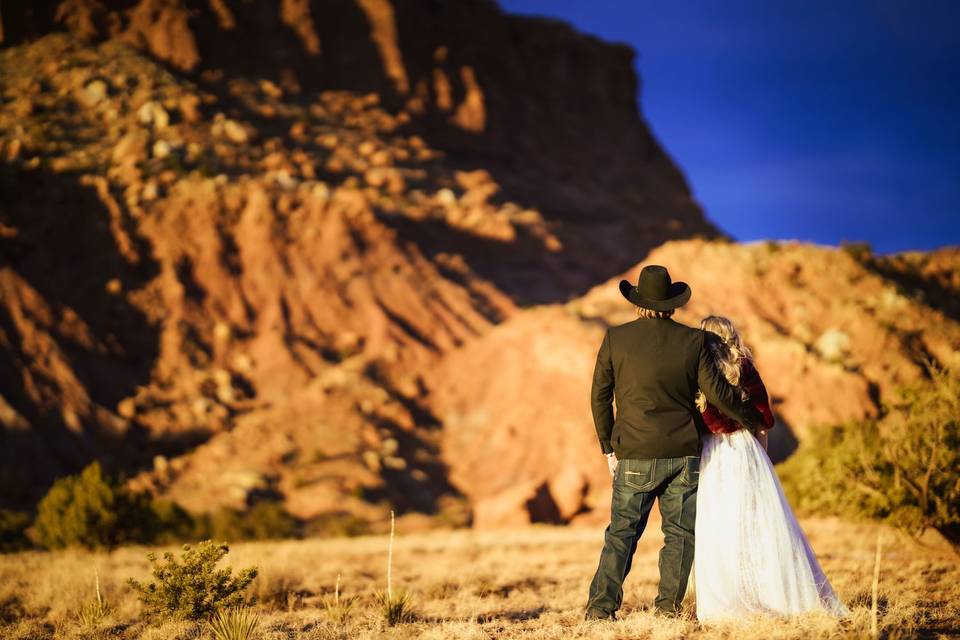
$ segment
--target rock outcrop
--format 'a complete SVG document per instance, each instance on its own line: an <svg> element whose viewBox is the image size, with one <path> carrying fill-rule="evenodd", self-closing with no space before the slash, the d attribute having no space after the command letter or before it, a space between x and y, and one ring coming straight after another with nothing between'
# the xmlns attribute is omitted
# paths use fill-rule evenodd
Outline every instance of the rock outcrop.
<svg viewBox="0 0 960 640"><path fill-rule="evenodd" d="M426 378L435 411L444 425L443 449L454 481L474 504L475 522L481 526L508 526L539 521L596 523L606 517L610 498L610 480L593 431L589 400L592 371L604 328L633 320L633 308L618 291L620 277L635 282L644 263L662 264L693 287L691 302L676 313L677 320L695 327L703 317L716 314L731 318L745 336L770 393L779 424L771 433L771 457L782 461L815 425L840 423L874 416L899 387L925 376L929 365L960 367L960 323L949 314L923 302L950 288L960 267L956 250L882 258L796 243L729 244L694 240L667 243L653 252L643 262L568 303L523 310L449 356ZM902 288L901 281L911 281L916 287Z"/></svg>
<svg viewBox="0 0 960 640"><path fill-rule="evenodd" d="M286 96L305 96L322 89L376 94L391 112L402 112L408 128L448 155L451 166L472 169L482 165L493 177L500 196L540 210L565 249L546 285L541 266L524 254L507 256L496 281L504 290L527 301L555 301L585 289L636 262L636 256L671 238L718 234L693 200L684 179L639 117L632 49L577 33L561 21L505 15L492 0L441 3L429 0L239 1L136 0L115 6L90 0L45 0L29 3L6 3L3 12L7 42L15 43L60 27L89 42L110 37L142 50L189 77L227 85L234 79L267 79ZM441 234L432 244L441 250L457 239Z"/></svg>

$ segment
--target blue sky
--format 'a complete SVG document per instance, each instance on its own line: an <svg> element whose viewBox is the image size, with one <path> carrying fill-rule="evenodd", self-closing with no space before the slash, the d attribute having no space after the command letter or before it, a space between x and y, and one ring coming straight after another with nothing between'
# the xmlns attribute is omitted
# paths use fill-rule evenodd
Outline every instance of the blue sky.
<svg viewBox="0 0 960 640"><path fill-rule="evenodd" d="M882 252L960 245L960 0L792 0L500 0L509 12L557 17L573 24L578 30L633 46L641 82L640 108L660 141L686 174L708 216L736 239L794 238L827 244L865 240Z"/></svg>

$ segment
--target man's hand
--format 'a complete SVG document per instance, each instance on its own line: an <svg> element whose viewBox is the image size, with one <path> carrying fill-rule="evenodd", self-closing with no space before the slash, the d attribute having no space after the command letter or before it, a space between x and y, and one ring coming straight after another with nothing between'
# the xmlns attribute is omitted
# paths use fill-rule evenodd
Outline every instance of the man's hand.
<svg viewBox="0 0 960 640"><path fill-rule="evenodd" d="M615 454L611 452L612 453L606 454L608 469L612 476L614 476L618 465L618 461Z"/></svg>

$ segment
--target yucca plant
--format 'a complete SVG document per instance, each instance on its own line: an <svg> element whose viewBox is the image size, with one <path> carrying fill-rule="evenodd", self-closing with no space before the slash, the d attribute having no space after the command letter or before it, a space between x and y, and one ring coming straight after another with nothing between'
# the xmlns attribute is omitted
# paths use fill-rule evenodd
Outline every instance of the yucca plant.
<svg viewBox="0 0 960 640"><path fill-rule="evenodd" d="M374 595L384 621L390 626L412 621L414 617L412 609L412 600L409 593L403 592L394 592L392 588L392 568L393 546L395 534L395 515L391 510L391 525L388 549L387 578L387 590Z"/></svg>
<svg viewBox="0 0 960 640"><path fill-rule="evenodd" d="M77 615L80 624L86 627L95 627L112 612L112 608L102 596L99 578L99 571L95 569L95 589L96 599L84 605L78 610Z"/></svg>
<svg viewBox="0 0 960 640"><path fill-rule="evenodd" d="M342 627L348 619L356 602L357 597L343 598L340 595L340 589L341 575L338 574L335 587L334 598L325 598L322 602L323 607L329 619L335 624Z"/></svg>
<svg viewBox="0 0 960 640"><path fill-rule="evenodd" d="M389 626L393 626L404 623L413 621L414 615L412 608L412 600L409 594L405 592L392 593L387 591L385 592L378 592L375 597L382 616L384 620Z"/></svg>
<svg viewBox="0 0 960 640"><path fill-rule="evenodd" d="M250 640L254 638L259 624L259 616L248 606L219 609L207 624L216 640Z"/></svg>

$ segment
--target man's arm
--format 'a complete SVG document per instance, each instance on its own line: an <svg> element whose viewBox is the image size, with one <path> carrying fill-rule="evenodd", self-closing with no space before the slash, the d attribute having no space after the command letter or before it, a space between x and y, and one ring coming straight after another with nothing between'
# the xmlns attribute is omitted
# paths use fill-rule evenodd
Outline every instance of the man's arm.
<svg viewBox="0 0 960 640"><path fill-rule="evenodd" d="M614 376L610 351L609 338L609 330L608 328L598 353L593 378L591 393L591 407L596 430L603 453L607 454L613 451L610 440L614 421L612 402L614 386Z"/></svg>
<svg viewBox="0 0 960 640"><path fill-rule="evenodd" d="M764 425L763 415L754 407L749 399L745 401L741 398L739 393L723 376L713 361L709 346L710 341L720 339L705 331L699 358L698 385L710 403L717 407L725 414L751 430L756 430Z"/></svg>

